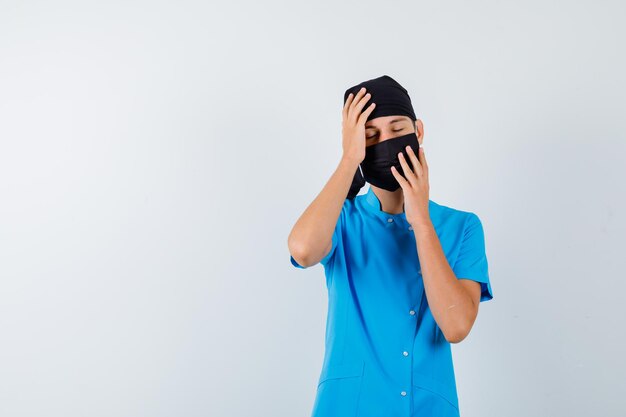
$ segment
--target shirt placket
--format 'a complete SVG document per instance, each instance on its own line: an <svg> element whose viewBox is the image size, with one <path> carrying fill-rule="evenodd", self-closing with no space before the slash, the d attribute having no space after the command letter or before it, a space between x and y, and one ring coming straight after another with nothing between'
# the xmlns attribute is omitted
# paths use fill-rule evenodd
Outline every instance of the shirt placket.
<svg viewBox="0 0 626 417"><path fill-rule="evenodd" d="M423 283L421 280L421 269L417 270L419 285L419 294L416 305L410 307L407 312L408 318L412 324L408 326L408 330L404 343L404 349L398 353L404 362L404 369L402 382L398 388L398 397L405 403L401 406L406 416L411 416L412 412L412 386L413 352L414 341L417 331L417 320L421 305L423 293ZM401 221L399 221L392 216L387 216L387 227L403 227ZM408 224L406 229L410 232L414 229Z"/></svg>
<svg viewBox="0 0 626 417"><path fill-rule="evenodd" d="M412 395L413 391L412 387L413 379L413 358L416 352L414 350L414 343L417 332L418 315L421 310L421 306L424 296L424 288L420 268L417 272L418 284L418 296L415 305L409 309L408 314L413 321L412 330L408 336L406 342L408 347L406 349L403 353L407 360L406 387L401 393L401 396L407 399L407 404L405 408L408 416L413 415L413 406Z"/></svg>

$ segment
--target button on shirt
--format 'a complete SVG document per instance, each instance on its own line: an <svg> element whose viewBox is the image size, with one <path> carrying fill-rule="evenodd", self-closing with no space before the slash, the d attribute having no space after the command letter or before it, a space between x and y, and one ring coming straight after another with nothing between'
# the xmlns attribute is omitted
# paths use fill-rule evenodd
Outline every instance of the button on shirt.
<svg viewBox="0 0 626 417"><path fill-rule="evenodd" d="M445 338L431 314L424 289L414 233L404 213L390 214L382 211L380 202L370 187L367 193L345 201L332 236L332 249L320 262L324 267L328 292L328 310L325 339L325 352L311 417L371 417L392 416L421 417L459 417L459 409L450 344ZM429 200L429 214L447 259L457 278L474 280L481 284L481 302L493 299L489 277L482 224L476 214L451 208ZM302 268L291 256L292 265Z"/></svg>

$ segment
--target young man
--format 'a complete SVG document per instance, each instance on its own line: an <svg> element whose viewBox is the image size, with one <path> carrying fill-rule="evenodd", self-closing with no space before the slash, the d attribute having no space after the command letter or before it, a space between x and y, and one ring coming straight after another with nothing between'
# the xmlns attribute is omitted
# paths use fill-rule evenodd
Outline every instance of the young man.
<svg viewBox="0 0 626 417"><path fill-rule="evenodd" d="M423 122L416 118L407 91L391 77L386 75L357 85L345 91L343 114L343 156L336 170L322 190L297 221L287 240L294 267L305 268L320 263L324 266L329 299L324 356L312 417L459 417L459 407L450 344L462 341L469 333L477 316L479 302L493 299L489 277L482 224L476 214L441 205L429 199L428 165L422 147L424 132ZM371 184L366 194L356 195L366 180Z"/></svg>

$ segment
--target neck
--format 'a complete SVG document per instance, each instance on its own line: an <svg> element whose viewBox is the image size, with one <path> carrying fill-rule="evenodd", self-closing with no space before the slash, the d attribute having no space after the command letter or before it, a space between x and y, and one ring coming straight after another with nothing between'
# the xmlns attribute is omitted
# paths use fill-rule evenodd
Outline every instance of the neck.
<svg viewBox="0 0 626 417"><path fill-rule="evenodd" d="M386 213L391 214L399 214L404 212L404 200L403 195L402 188L399 188L395 191L390 191L374 186L370 184L371 188L374 193L378 198L381 204L381 210Z"/></svg>

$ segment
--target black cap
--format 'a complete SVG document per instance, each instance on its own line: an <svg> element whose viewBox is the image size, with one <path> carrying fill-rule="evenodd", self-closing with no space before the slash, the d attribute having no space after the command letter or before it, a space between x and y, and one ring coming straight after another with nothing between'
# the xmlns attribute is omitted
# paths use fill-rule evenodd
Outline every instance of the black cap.
<svg viewBox="0 0 626 417"><path fill-rule="evenodd" d="M407 90L391 77L386 74L377 78L368 80L347 89L344 94L344 106L350 93L356 95L362 87L366 87L366 92L371 94L370 98L366 103L363 109L364 110L373 102L375 107L368 117L367 121L378 117L396 115L404 115L410 117L414 122L416 118Z"/></svg>

